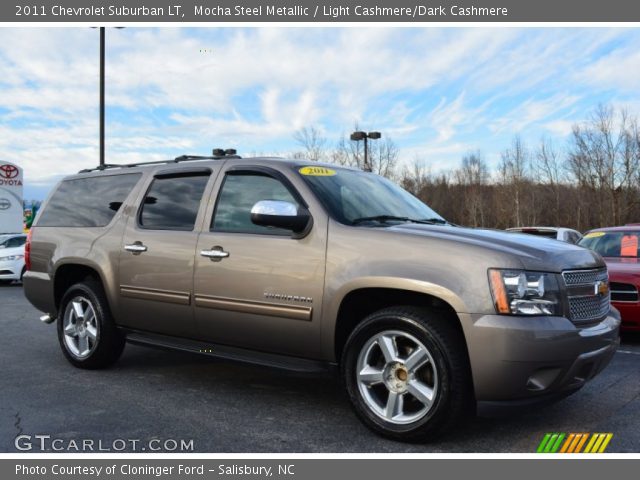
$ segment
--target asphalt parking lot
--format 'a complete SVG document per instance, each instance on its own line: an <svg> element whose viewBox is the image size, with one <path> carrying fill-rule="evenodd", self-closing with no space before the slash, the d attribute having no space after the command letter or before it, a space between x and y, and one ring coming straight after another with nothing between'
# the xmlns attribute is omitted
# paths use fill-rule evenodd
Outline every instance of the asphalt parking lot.
<svg viewBox="0 0 640 480"><path fill-rule="evenodd" d="M51 439L61 439L56 446L68 448L71 440L92 440L95 448L121 448L124 443L115 440L135 440L138 451L146 445L161 449L165 440L193 440L193 452L247 452L534 452L545 432L610 432L614 435L607 452L640 452L640 336L625 336L620 350L606 370L579 392L558 404L507 416L477 418L433 444L409 445L386 440L371 433L356 419L338 381L329 376L309 376L220 361L191 354L127 346L124 355L114 368L101 371L84 371L73 368L63 357L58 345L54 326L38 322L39 313L25 299L20 284L0 287L0 452L16 452L15 439L17 435L50 435ZM39 452L39 442L33 441L35 452ZM125 450L130 452L132 443L127 441Z"/></svg>

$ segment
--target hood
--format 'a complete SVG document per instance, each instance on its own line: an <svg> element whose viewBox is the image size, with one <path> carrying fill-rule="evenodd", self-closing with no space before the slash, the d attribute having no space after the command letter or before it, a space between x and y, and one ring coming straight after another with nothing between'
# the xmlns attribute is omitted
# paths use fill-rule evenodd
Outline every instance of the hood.
<svg viewBox="0 0 640 480"><path fill-rule="evenodd" d="M401 224L386 229L399 234L421 236L427 238L437 238L457 243L472 245L514 257L521 262L524 269L554 272L558 273L564 270L593 268L606 266L603 260L597 253L579 246L552 239L532 235L515 233L498 230L482 229L434 225L410 224Z"/></svg>
<svg viewBox="0 0 640 480"><path fill-rule="evenodd" d="M0 258L3 257L17 255L24 255L25 253L25 249L24 245L19 247L5 248L0 248Z"/></svg>
<svg viewBox="0 0 640 480"><path fill-rule="evenodd" d="M604 259L607 265L610 275L611 280L615 280L615 276L634 277L640 279L640 262L638 258L625 258L605 257Z"/></svg>

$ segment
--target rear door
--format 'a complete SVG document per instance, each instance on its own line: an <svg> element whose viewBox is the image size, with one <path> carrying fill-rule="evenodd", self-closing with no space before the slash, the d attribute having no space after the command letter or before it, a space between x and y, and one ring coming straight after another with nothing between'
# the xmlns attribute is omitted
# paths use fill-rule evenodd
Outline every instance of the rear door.
<svg viewBox="0 0 640 480"><path fill-rule="evenodd" d="M129 218L121 246L119 276L120 309L123 325L139 330L192 338L196 334L193 314L193 278L194 256L202 216L201 201L219 167L159 171L151 180L140 199L136 214Z"/></svg>
<svg viewBox="0 0 640 480"><path fill-rule="evenodd" d="M311 358L320 358L320 317L324 282L327 227L327 215L319 206L308 203L288 177L278 170L264 167L243 166L228 161L226 170L219 176L216 195L213 199L196 249L194 283L196 321L201 337L215 343ZM313 217L313 228L304 238L295 238L287 231L254 225L251 221L250 212L253 205L260 200L280 200L307 206ZM205 255L211 251L219 251L221 256L212 258Z"/></svg>

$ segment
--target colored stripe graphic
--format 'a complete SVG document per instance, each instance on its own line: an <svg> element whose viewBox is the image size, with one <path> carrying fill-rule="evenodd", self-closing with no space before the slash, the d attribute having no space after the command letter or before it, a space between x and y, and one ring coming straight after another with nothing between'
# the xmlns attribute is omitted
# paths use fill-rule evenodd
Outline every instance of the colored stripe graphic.
<svg viewBox="0 0 640 480"><path fill-rule="evenodd" d="M547 433L543 438L537 449L537 453L544 453L544 450L549 440L552 435L551 433Z"/></svg>
<svg viewBox="0 0 640 480"><path fill-rule="evenodd" d="M586 447L584 453L591 453L591 450L595 445L600 436L600 434L593 434Z"/></svg>
<svg viewBox="0 0 640 480"><path fill-rule="evenodd" d="M599 433L593 435L592 439L587 446L584 453L603 453L608 445L613 435L610 433Z"/></svg>
<svg viewBox="0 0 640 480"><path fill-rule="evenodd" d="M589 436L589 433L581 433L582 436L575 449L572 453L580 453Z"/></svg>
<svg viewBox="0 0 640 480"><path fill-rule="evenodd" d="M538 453L603 453L609 444L613 436L613 433L571 433L567 434L563 433L552 432L545 434L536 451Z"/></svg>
<svg viewBox="0 0 640 480"><path fill-rule="evenodd" d="M611 433L607 433L605 439L600 447L599 451L596 453L603 453L606 449L613 436L613 434Z"/></svg>
<svg viewBox="0 0 640 480"><path fill-rule="evenodd" d="M565 433L560 433L558 436L556 441L551 449L549 453L556 453L560 447L564 438L566 437Z"/></svg>
<svg viewBox="0 0 640 480"><path fill-rule="evenodd" d="M559 453L567 453L567 451L569 447L572 443L576 436L576 434L574 433L570 433L561 449Z"/></svg>
<svg viewBox="0 0 640 480"><path fill-rule="evenodd" d="M561 446L562 442L566 435L565 433L547 433L544 437L537 449L537 453L556 453Z"/></svg>
<svg viewBox="0 0 640 480"><path fill-rule="evenodd" d="M575 450L578 444L582 439L583 438L583 434L579 433L575 434L573 440L569 446L567 450L567 453L574 453Z"/></svg>

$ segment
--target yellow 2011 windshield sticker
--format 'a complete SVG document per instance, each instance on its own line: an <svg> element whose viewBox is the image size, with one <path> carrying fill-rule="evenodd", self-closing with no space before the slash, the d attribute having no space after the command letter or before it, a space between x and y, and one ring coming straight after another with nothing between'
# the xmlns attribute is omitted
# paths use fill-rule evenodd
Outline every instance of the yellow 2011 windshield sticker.
<svg viewBox="0 0 640 480"><path fill-rule="evenodd" d="M605 235L605 232L591 232L589 233L588 233L583 237L587 238L591 238L600 237Z"/></svg>
<svg viewBox="0 0 640 480"><path fill-rule="evenodd" d="M300 174L310 176L332 176L336 175L336 171L332 169L324 167L316 166L307 166L299 169Z"/></svg>

